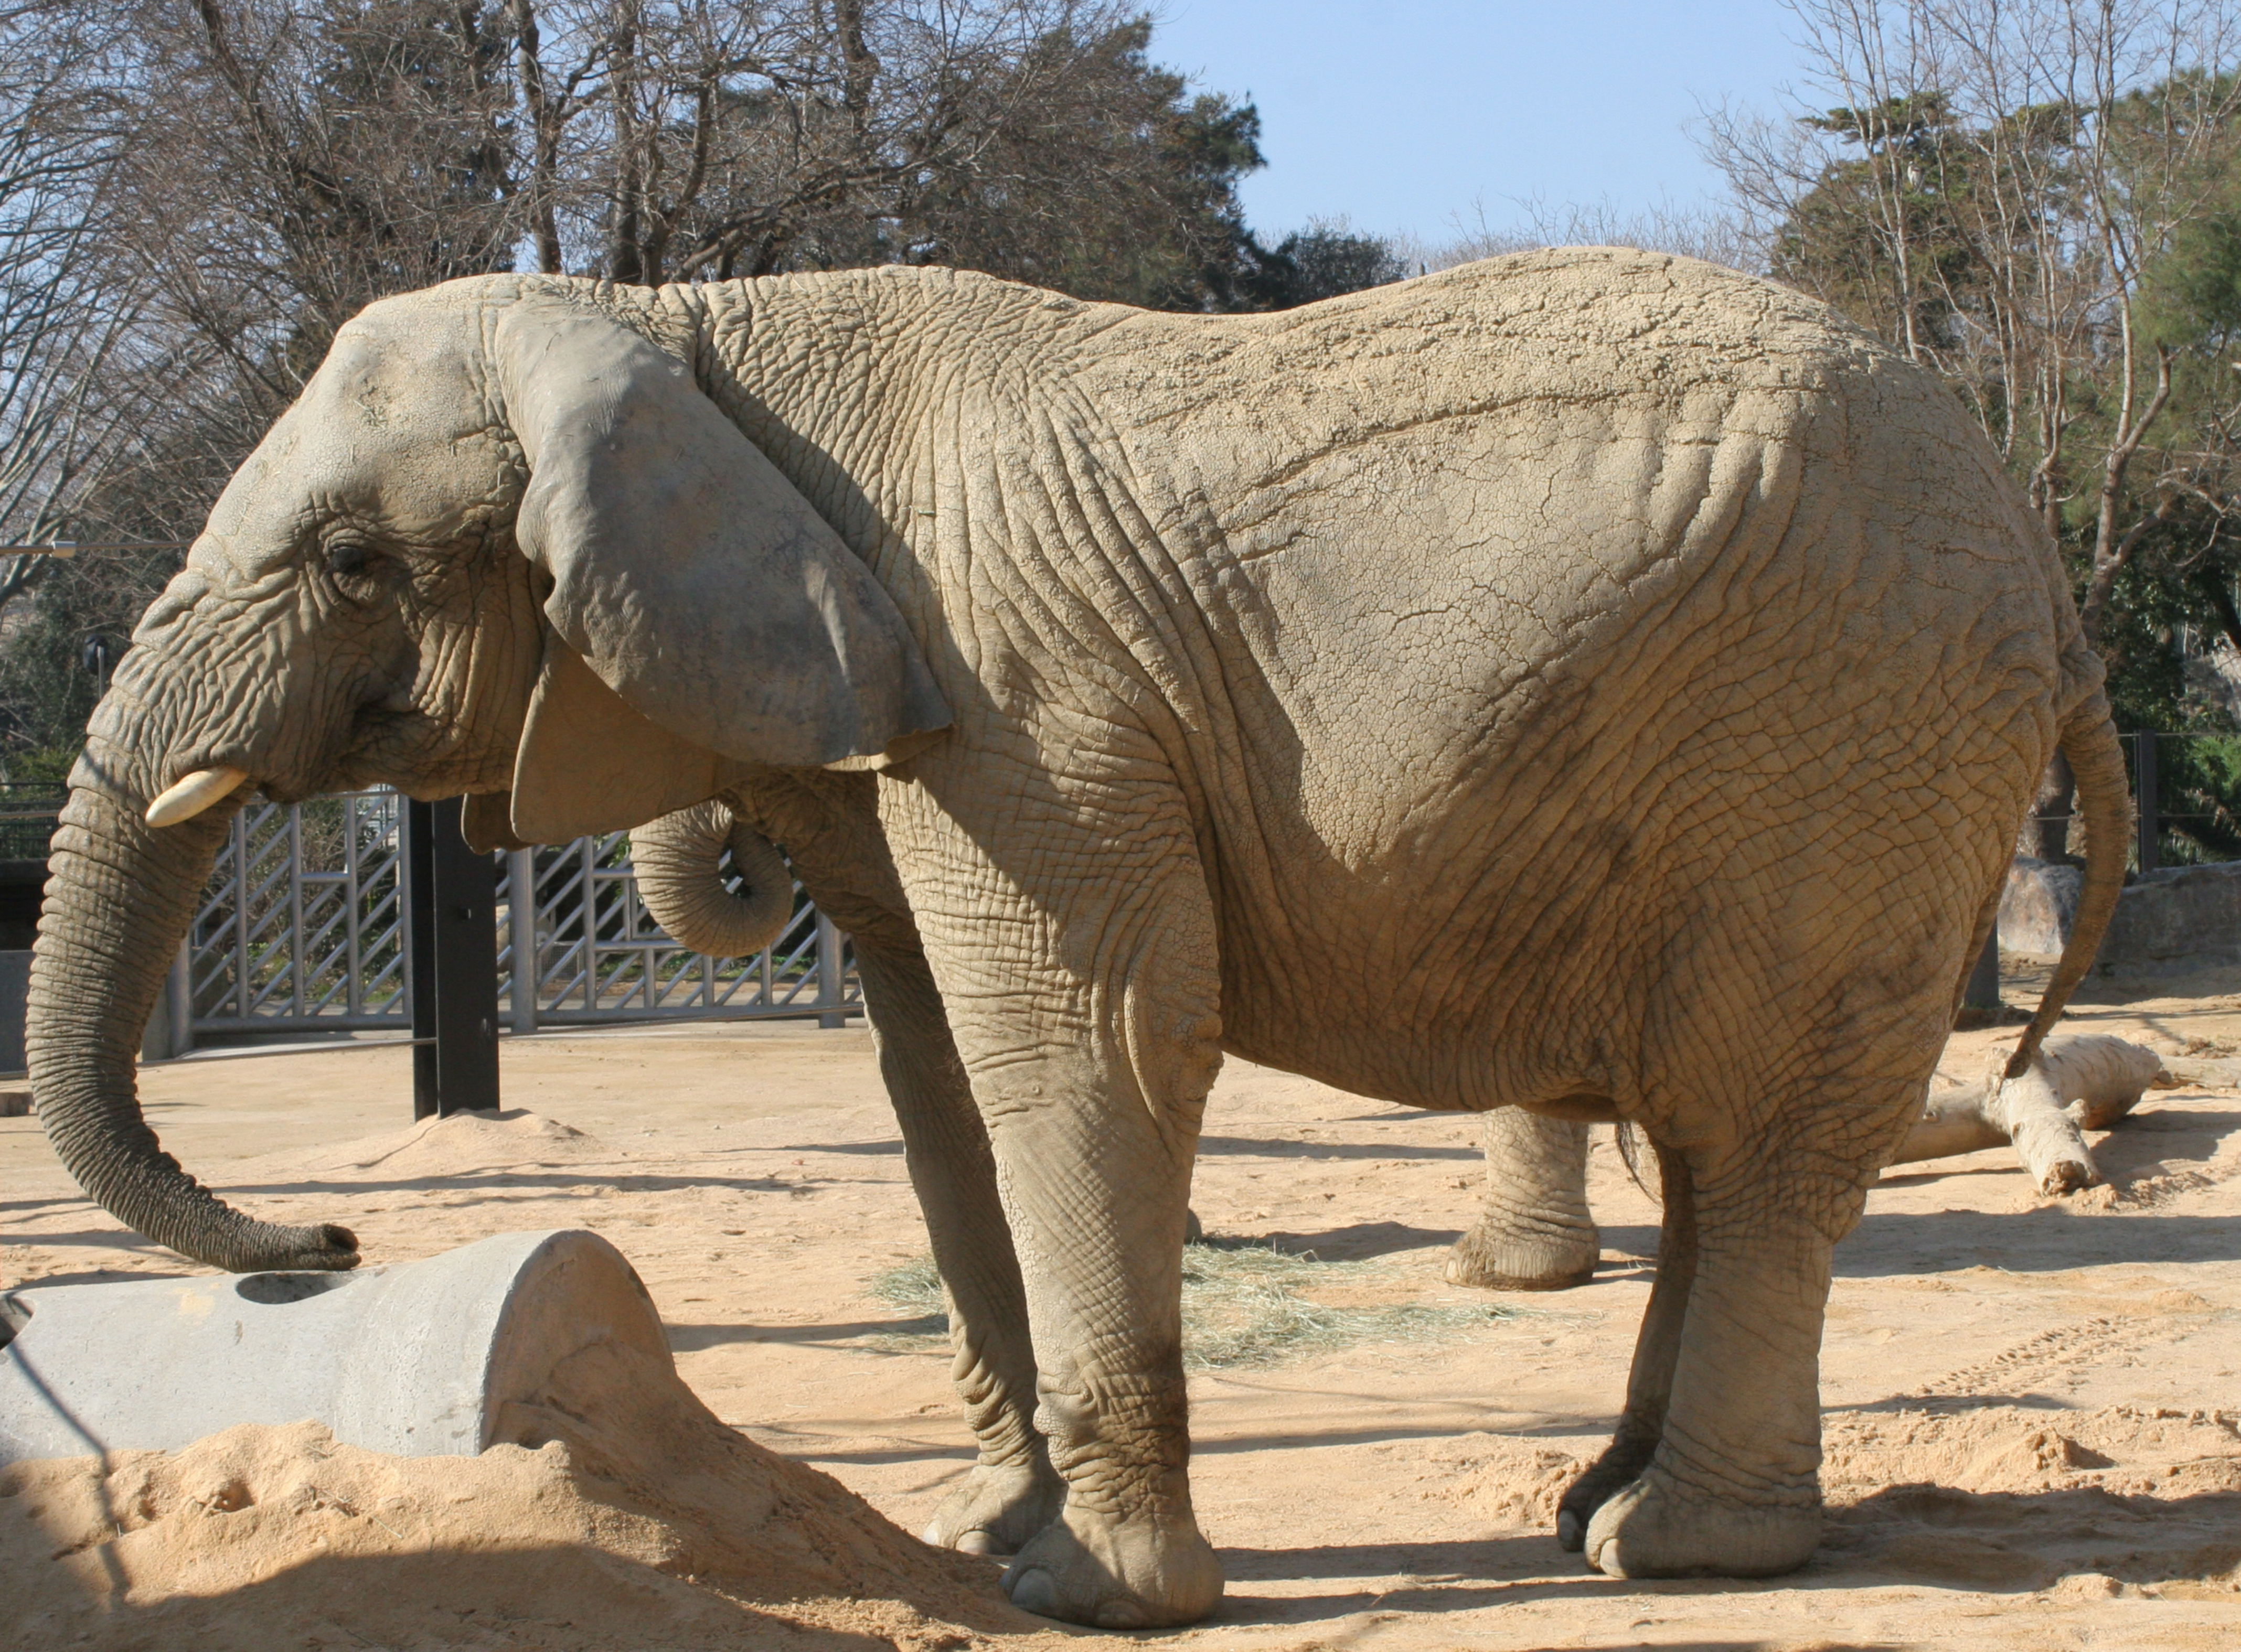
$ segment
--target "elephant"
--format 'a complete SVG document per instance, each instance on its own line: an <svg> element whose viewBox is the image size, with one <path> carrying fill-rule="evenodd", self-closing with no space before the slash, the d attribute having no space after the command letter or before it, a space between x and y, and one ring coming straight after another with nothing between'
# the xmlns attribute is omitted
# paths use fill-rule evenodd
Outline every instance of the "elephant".
<svg viewBox="0 0 2241 1652"><path fill-rule="evenodd" d="M1451 1247L1442 1272L1451 1284L1506 1291L1555 1291L1585 1284L1602 1259L1602 1238L1588 1201L1589 1124L1499 1107L1481 1114L1486 1182L1477 1221ZM775 940L791 915L792 876L774 846L718 802L666 816L632 833L633 860L645 906L669 936L693 951L720 958L753 956ZM2044 1192L2070 1191L2073 1155L2082 1155L2088 1180L2098 1180L2079 1130L2111 1128L2131 1113L2148 1087L2163 1077L2162 1062L2151 1049L2107 1035L2048 1038L2041 1053L2061 1113L2026 1131L1993 1108L2018 1100L2014 1087L1956 1084L1932 1096L1890 1160L1894 1167L2012 1142L2031 1160L2050 1150L2055 1175L2037 1174ZM742 886L736 893L724 882L720 863L728 850ZM1187 1240L1204 1236L1194 1215L1187 1215ZM1636 1147L1620 1142L1631 1172Z"/></svg>
<svg viewBox="0 0 2241 1652"><path fill-rule="evenodd" d="M1602 1257L1602 1236L1589 1204L1587 1183L1590 1126L1584 1120L1549 1118L1515 1108L1489 1110L1482 1116L1486 1182L1477 1221L1450 1248L1442 1273L1451 1284L1506 1291L1555 1291L1586 1284Z"/></svg>
<svg viewBox="0 0 2241 1652"><path fill-rule="evenodd" d="M1804 1562L1821 1533L1817 1361L1831 1250L1922 1100L2040 773L2058 748L2074 769L2092 846L2071 941L2003 1081L2037 1083L2037 1047L2089 960L2120 886L2128 799L2105 695L2057 558L1980 433L1940 385L1803 295L1689 259L1598 248L1509 256L1274 315L1158 315L940 268L897 267L644 288L551 276L481 276L365 309L222 492L180 572L147 611L93 718L57 839L30 993L31 1079L51 1142L93 1199L154 1241L221 1268L345 1268L358 1259L347 1227L268 1224L222 1202L164 1152L139 1111L131 1051L234 806L377 784L465 801L465 832L485 849L628 828L715 799L786 853L807 895L853 938L870 1022L952 1312L955 1379L980 1455L927 1531L930 1542L1011 1556L1004 1588L1023 1609L1108 1629L1193 1622L1220 1600L1223 1572L1193 1512L1179 1287L1189 1185L1205 1100L1226 1052L1399 1104L1634 1124L1658 1158L1663 1253L1612 1445L1565 1495L1558 1535L1609 1575L1773 1575Z"/></svg>
<svg viewBox="0 0 2241 1652"><path fill-rule="evenodd" d="M2040 1050L2048 1090L1990 1082L1955 1082L1932 1093L1889 1160L1889 1166L1920 1162L2008 1143L2014 1146L2044 1194L2063 1194L2101 1180L2080 1131L2110 1129L2129 1116L2150 1086L2172 1083L2155 1051L2118 1037L2089 1034L2048 1038ZM1482 1115L1487 1186L1478 1220L1451 1249L1443 1272L1449 1283L1502 1290L1559 1290L1586 1283L1601 1257L1601 1239L1587 1197L1589 1126L1511 1109Z"/></svg>

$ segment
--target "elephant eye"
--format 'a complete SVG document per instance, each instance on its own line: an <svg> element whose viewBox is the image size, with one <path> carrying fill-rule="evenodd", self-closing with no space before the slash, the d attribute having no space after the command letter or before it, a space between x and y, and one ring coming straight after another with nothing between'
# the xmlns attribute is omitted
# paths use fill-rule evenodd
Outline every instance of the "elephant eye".
<svg viewBox="0 0 2241 1652"><path fill-rule="evenodd" d="M365 600L374 594L378 585L380 553L362 541L349 539L335 541L325 548L325 569L345 595L358 600Z"/></svg>

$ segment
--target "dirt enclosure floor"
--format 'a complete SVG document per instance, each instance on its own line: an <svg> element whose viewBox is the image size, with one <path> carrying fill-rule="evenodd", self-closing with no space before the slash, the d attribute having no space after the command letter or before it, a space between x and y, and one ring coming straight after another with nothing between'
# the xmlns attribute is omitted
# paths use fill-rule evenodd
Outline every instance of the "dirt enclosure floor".
<svg viewBox="0 0 2241 1652"><path fill-rule="evenodd" d="M1606 1249L1593 1283L1561 1294L1495 1296L1442 1283L1442 1250L1473 1218L1481 1177L1475 1120L1415 1114L1232 1061L1212 1100L1193 1203L1222 1248L1197 1253L1202 1364L1192 1379L1198 1513L1230 1579L1218 1616L1183 1633L1120 1637L1060 1632L1002 1606L985 1562L917 1555L869 1516L853 1573L729 1587L673 1533L631 1468L507 1446L472 1464L402 1464L323 1443L318 1430L250 1431L178 1456L0 1476L0 1642L216 1648L1013 1648L1133 1642L1225 1649L1766 1648L2233 1649L2241 1632L2241 1087L2159 1090L2096 1149L2110 1183L2063 1203L2038 1199L2004 1149L1890 1173L1838 1256L1824 1356L1829 1537L1803 1573L1772 1581L1621 1582L1592 1575L1552 1538L1553 1499L1613 1424L1656 1245L1656 1209L1600 1140L1591 1188ZM258 1214L355 1227L372 1263L407 1261L509 1228L591 1227L632 1258L664 1314L682 1376L721 1420L781 1457L817 1468L914 1532L971 1458L925 1296L923 1234L865 1033L766 1026L541 1034L505 1046L505 1114L409 1130L409 1058L398 1048L187 1060L144 1073L151 1120L182 1160ZM129 1234L76 1193L30 1119L0 1120L0 1287L197 1272ZM2079 1006L2064 1030L2120 1032L2176 1057L2241 1058L2241 974ZM761 1507L828 1532L856 1504L799 1476ZM724 1521L716 1484L769 1460L703 1441L692 1495ZM252 1516L267 1536L224 1566L176 1557ZM1971 1069L2007 1031L1957 1037L1948 1066ZM358 1556L358 1570L304 1572L311 1552Z"/></svg>

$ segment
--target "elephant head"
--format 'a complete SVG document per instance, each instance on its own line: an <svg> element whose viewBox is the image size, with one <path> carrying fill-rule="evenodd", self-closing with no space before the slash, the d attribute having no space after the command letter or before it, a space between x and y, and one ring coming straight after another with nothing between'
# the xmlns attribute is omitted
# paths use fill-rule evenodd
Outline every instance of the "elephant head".
<svg viewBox="0 0 2241 1652"><path fill-rule="evenodd" d="M948 712L902 617L858 557L699 386L690 368L599 306L590 283L490 277L375 304L342 329L321 368L225 488L180 573L148 611L91 724L55 845L30 995L30 1067L42 1118L59 1155L88 1192L123 1221L187 1256L234 1270L354 1266L356 1241L339 1227L275 1227L232 1211L164 1153L141 1115L134 1077L136 1043L237 804L255 789L277 800L385 782L423 799L469 793L469 833L485 841L551 841L632 826L710 798L753 766L865 766L947 724Z"/></svg>
<svg viewBox="0 0 2241 1652"><path fill-rule="evenodd" d="M663 817L632 833L632 856L638 889L650 913L670 936L692 951L719 958L753 957L778 940L793 914L793 880L786 862L769 839L735 816L721 801L709 801ZM721 875L721 861L727 850L741 887L733 893Z"/></svg>

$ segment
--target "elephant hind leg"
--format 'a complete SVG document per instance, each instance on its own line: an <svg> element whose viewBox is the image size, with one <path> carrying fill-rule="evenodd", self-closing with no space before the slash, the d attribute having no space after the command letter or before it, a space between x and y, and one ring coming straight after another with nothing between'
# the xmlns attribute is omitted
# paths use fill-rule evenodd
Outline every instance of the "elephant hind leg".
<svg viewBox="0 0 2241 1652"><path fill-rule="evenodd" d="M1828 1076L1825 1071L1763 1116L1761 1125L1714 1150L1686 1151L1684 1170L1696 1242L1656 1447L1637 1476L1604 1498L1585 1523L1584 1555L1594 1568L1613 1576L1774 1575L1809 1560L1821 1536L1819 1352L1835 1244L1856 1222L1866 1198L1863 1166L1880 1163L1920 1100L1920 1082L1898 1077ZM1660 1325L1655 1345L1662 1352L1668 1334ZM1639 1450L1640 1432L1622 1431Z"/></svg>
<svg viewBox="0 0 2241 1652"><path fill-rule="evenodd" d="M1553 1290L1586 1283L1601 1255L1600 1236L1587 1204L1585 1184L1589 1127L1584 1122L1541 1117L1511 1107L1488 1112L1483 1121L1487 1189L1480 1218L1450 1253L1444 1274L1450 1283L1500 1290Z"/></svg>
<svg viewBox="0 0 2241 1652"><path fill-rule="evenodd" d="M1697 1236L1693 1192L1688 1167L1679 1154L1660 1146L1656 1150L1662 1204L1662 1222L1657 1265L1650 1297L1638 1335L1630 1373L1626 1405L1609 1447L1567 1490L1558 1508L1557 1533L1561 1547L1574 1553L1583 1549L1590 1521L1604 1503L1640 1475L1651 1461L1663 1431L1680 1348L1687 1303L1696 1272Z"/></svg>

